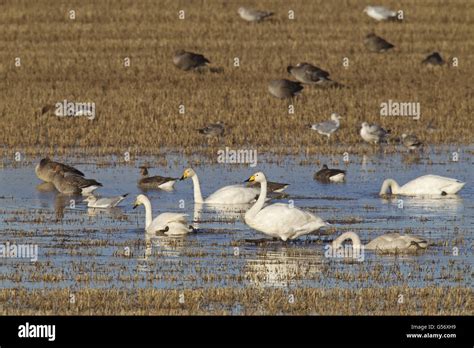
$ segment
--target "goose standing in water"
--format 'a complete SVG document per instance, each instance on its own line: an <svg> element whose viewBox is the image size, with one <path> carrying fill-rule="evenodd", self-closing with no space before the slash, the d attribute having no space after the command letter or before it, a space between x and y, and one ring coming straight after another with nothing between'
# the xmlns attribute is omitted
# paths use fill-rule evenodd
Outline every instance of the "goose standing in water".
<svg viewBox="0 0 474 348"><path fill-rule="evenodd" d="M261 186L260 194L257 201L245 214L245 223L252 228L272 237L280 238L284 241L290 239L292 240L306 234L308 234L328 225L328 224L319 217L294 207L290 207L286 204L278 203L264 207L267 194L267 181L265 175L261 172L257 172L246 181L251 182L258 182Z"/></svg>
<svg viewBox="0 0 474 348"><path fill-rule="evenodd" d="M136 200L132 209L144 204L146 217L145 220L145 229L148 234L163 233L169 236L176 236L185 235L193 231L193 227L187 224L186 214L174 213L165 213L159 214L154 220L152 217L152 209L150 200L145 195L141 194L136 197Z"/></svg>
<svg viewBox="0 0 474 348"><path fill-rule="evenodd" d="M213 204L248 204L255 201L259 193L259 188L245 187L241 185L232 185L223 187L218 190L205 199L203 199L198 176L193 169L189 168L184 171L180 180L184 180L188 178L191 178L193 182L194 196L194 202L200 204L200 203Z"/></svg>
<svg viewBox="0 0 474 348"><path fill-rule="evenodd" d="M87 179L79 175L71 173L64 172L60 166L55 166L55 174L52 182L57 190L63 194L70 195L80 194L84 195L88 195L90 194L99 187L104 185L93 179Z"/></svg>
<svg viewBox="0 0 474 348"><path fill-rule="evenodd" d="M87 206L90 208L103 208L101 209L111 208L115 207L127 197L128 193L123 195L114 197L104 197L98 198L92 195L88 196L84 201L87 202Z"/></svg>
<svg viewBox="0 0 474 348"><path fill-rule="evenodd" d="M352 241L352 247L359 250L362 247L367 250L377 250L389 252L393 252L414 251L428 248L428 241L420 237L407 235L401 235L398 233L388 233L374 239L367 244L363 245L358 235L354 232L346 232L335 239L332 243L333 250L339 249L344 241L348 240Z"/></svg>
<svg viewBox="0 0 474 348"><path fill-rule="evenodd" d="M400 187L394 179L386 179L383 183L381 190L379 194L384 196L389 191L394 195L405 195L409 196L424 195L446 195L455 194L461 190L465 184L459 180L435 175L424 175L413 180Z"/></svg>
<svg viewBox="0 0 474 348"><path fill-rule="evenodd" d="M175 54L173 58L173 64L178 68L185 71L193 70L202 67L206 66L210 61L202 55L182 50L178 50Z"/></svg>
<svg viewBox="0 0 474 348"><path fill-rule="evenodd" d="M61 163L53 161L48 158L43 158L35 168L35 172L38 178L43 181L50 183L53 183L53 178L56 173L55 168L58 167L65 173L76 174L74 175L85 176L82 172L75 168L71 166Z"/></svg>
<svg viewBox="0 0 474 348"><path fill-rule="evenodd" d="M375 124L368 124L367 122L363 122L361 126L360 134L363 140L369 143L379 144L379 143L383 142L390 132L390 130L386 130L379 126Z"/></svg>
<svg viewBox="0 0 474 348"><path fill-rule="evenodd" d="M345 175L346 171L338 169L329 169L327 165L325 163L322 168L322 169L315 173L314 178L314 179L324 183L335 182L343 182L345 179Z"/></svg>
<svg viewBox="0 0 474 348"><path fill-rule="evenodd" d="M145 166L141 166L140 169L141 177L138 181L138 186L142 189L161 189L167 191L172 191L175 183L178 179L170 177L154 176L150 177L148 172L148 168Z"/></svg>

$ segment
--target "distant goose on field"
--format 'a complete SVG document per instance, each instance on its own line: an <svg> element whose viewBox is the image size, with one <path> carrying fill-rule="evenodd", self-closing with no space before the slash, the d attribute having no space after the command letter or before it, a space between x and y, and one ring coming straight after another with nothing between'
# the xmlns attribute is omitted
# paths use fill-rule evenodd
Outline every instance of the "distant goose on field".
<svg viewBox="0 0 474 348"><path fill-rule="evenodd" d="M182 50L178 50L175 54L173 58L173 64L178 68L182 70L187 71L192 69L196 69L202 67L211 62L202 55Z"/></svg>
<svg viewBox="0 0 474 348"><path fill-rule="evenodd" d="M47 182L52 183L54 175L56 174L55 168L58 167L65 173L70 173L75 174L81 176L85 176L82 172L75 168L71 166L58 162L53 161L48 158L43 158L35 168L35 172L38 178L43 181Z"/></svg>
<svg viewBox="0 0 474 348"><path fill-rule="evenodd" d="M335 182L343 182L345 179L345 175L346 171L338 169L329 169L327 165L325 163L322 168L322 169L315 173L314 178L314 179L324 183Z"/></svg>
<svg viewBox="0 0 474 348"><path fill-rule="evenodd" d="M273 80L269 82L268 88L269 92L275 97L282 99L291 98L300 93L304 89L300 82L296 82L285 79L280 79L278 80Z"/></svg>
<svg viewBox="0 0 474 348"><path fill-rule="evenodd" d="M55 174L52 181L56 189L60 192L67 195L71 195L78 194L87 195L91 193L99 187L104 185L93 179L87 179L82 176L71 173L65 172L62 170L61 166L55 166Z"/></svg>
<svg viewBox="0 0 474 348"><path fill-rule="evenodd" d="M314 85L320 87L324 87L331 88L329 87L340 88L344 86L334 81L329 78L330 73L322 69L309 63L299 63L295 66L288 65L287 69L288 73L289 73L297 80L302 83Z"/></svg>
<svg viewBox="0 0 474 348"><path fill-rule="evenodd" d="M273 15L275 13L268 11L262 11L249 8L241 7L237 10L241 18L249 22L258 22Z"/></svg>
<svg viewBox="0 0 474 348"><path fill-rule="evenodd" d="M330 120L315 124L311 125L310 126L311 129L316 131L320 134L322 135L326 135L329 139L331 135L339 129L340 125L340 119L343 117L336 113L332 113L331 115L331 119Z"/></svg>
<svg viewBox="0 0 474 348"><path fill-rule="evenodd" d="M404 133L401 137L403 139L401 139L404 146L411 150L415 150L420 148L424 145L423 144L415 135L408 135Z"/></svg>
<svg viewBox="0 0 474 348"><path fill-rule="evenodd" d="M455 194L461 190L465 184L459 180L435 175L424 175L408 182L404 186L399 186L395 180L391 179L386 179L383 183L380 193L381 196L385 195L389 192L394 195L404 195L408 196L425 195L443 195Z"/></svg>
<svg viewBox="0 0 474 348"><path fill-rule="evenodd" d="M379 126L375 124L370 124L366 122L363 122L361 127L360 134L363 140L369 143L373 143L378 144L382 142L383 142L390 132L390 130L386 130Z"/></svg>
<svg viewBox="0 0 474 348"><path fill-rule="evenodd" d="M198 132L203 135L207 137L216 137L223 136L225 132L225 124L221 122L217 122L219 123L210 124L202 128L198 129Z"/></svg>
<svg viewBox="0 0 474 348"><path fill-rule="evenodd" d="M84 201L88 203L87 206L91 208L110 208L115 207L121 202L125 199L128 194L129 193L120 196L110 197L104 197L98 198L92 195L88 196Z"/></svg>
<svg viewBox="0 0 474 348"><path fill-rule="evenodd" d="M138 181L138 186L143 189L162 189L168 191L172 190L175 183L178 179L177 178L167 177L158 176L158 175L150 177L148 171L148 167L142 165L140 168L141 177Z"/></svg>
<svg viewBox="0 0 474 348"><path fill-rule="evenodd" d="M372 52L385 52L390 49L391 49L395 46L384 39L380 37L373 33L371 33L366 36L364 43L367 49Z"/></svg>
<svg viewBox="0 0 474 348"><path fill-rule="evenodd" d="M422 62L422 64L430 66L440 66L445 64L445 62L441 56L438 52L434 52L426 57Z"/></svg>
<svg viewBox="0 0 474 348"><path fill-rule="evenodd" d="M363 245L358 235L353 231L343 233L332 242L332 248L335 250L339 249L345 240L351 240L353 249L359 250L363 248L367 250L372 250L390 252L401 252L414 251L427 248L429 243L426 239L417 236L407 235L401 235L398 233L387 233L374 239L367 244Z"/></svg>
<svg viewBox="0 0 474 348"><path fill-rule="evenodd" d="M393 20L397 20L397 12L393 11L382 6L367 6L364 10L365 13L370 17L378 21Z"/></svg>

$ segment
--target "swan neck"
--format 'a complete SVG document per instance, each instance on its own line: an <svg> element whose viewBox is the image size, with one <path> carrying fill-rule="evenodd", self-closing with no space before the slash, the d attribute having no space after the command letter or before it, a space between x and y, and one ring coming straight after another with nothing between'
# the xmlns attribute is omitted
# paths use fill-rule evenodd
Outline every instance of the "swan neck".
<svg viewBox="0 0 474 348"><path fill-rule="evenodd" d="M383 183L380 193L380 195L383 195L387 193L388 191L389 188L392 194L396 194L400 192L399 191L400 188L396 181L392 179L386 179Z"/></svg>
<svg viewBox="0 0 474 348"><path fill-rule="evenodd" d="M197 175L195 174L196 175L192 176L193 185L194 195L194 202L197 203L202 203L204 202L203 199L200 186L200 183Z"/></svg>
<svg viewBox="0 0 474 348"><path fill-rule="evenodd" d="M347 232L345 233L344 233L333 241L333 249L338 249L342 244L345 240L351 240L354 249L359 249L362 245L359 236L354 232Z"/></svg>
<svg viewBox="0 0 474 348"><path fill-rule="evenodd" d="M143 201L143 202L145 209L146 217L145 226L147 229L150 225L152 221L152 209L150 200L147 198L146 197Z"/></svg>
<svg viewBox="0 0 474 348"><path fill-rule="evenodd" d="M260 184L261 188L259 196L259 197L257 201L250 209L245 215L246 218L252 218L256 216L258 212L262 209L264 205L266 200L267 190L267 181L264 181Z"/></svg>

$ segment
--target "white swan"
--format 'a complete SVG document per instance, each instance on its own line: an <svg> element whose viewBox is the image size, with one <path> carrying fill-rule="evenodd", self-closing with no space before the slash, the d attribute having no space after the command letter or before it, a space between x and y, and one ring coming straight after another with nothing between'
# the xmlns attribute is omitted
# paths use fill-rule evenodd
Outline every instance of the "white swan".
<svg viewBox="0 0 474 348"><path fill-rule="evenodd" d="M197 175L193 169L189 168L184 171L180 180L191 178L193 182L194 194L194 203L219 204L248 204L255 201L260 189L256 188L245 187L241 185L233 185L222 187L204 200L202 196L199 180Z"/></svg>
<svg viewBox="0 0 474 348"><path fill-rule="evenodd" d="M162 232L169 236L175 236L184 235L194 230L193 228L187 224L186 214L174 213L162 213L152 220L152 209L150 201L144 194L138 195L134 204L133 209L140 205L144 205L146 214L146 223L145 228L147 233L151 233Z"/></svg>
<svg viewBox="0 0 474 348"><path fill-rule="evenodd" d="M427 240L416 236L405 235L401 235L398 233L388 233L374 239L365 245L362 245L359 236L354 232L345 232L331 243L333 250L339 249L345 240L351 240L353 245L351 246L355 249L359 249L362 247L367 250L393 251L414 251L427 248L428 244Z"/></svg>
<svg viewBox="0 0 474 348"><path fill-rule="evenodd" d="M290 207L286 204L276 203L263 208L267 193L267 181L265 176L262 172L258 172L250 177L247 181L251 182L255 181L261 183L261 189L259 197L257 201L245 214L245 221L247 225L270 236L280 238L284 241L290 239L294 239L298 237L315 231L322 227L329 225L319 217L307 212L301 210L295 207Z"/></svg>
<svg viewBox="0 0 474 348"><path fill-rule="evenodd" d="M465 183L455 179L434 175L425 175L411 181L400 187L394 179L386 179L383 183L380 193L380 195L385 195L389 189L393 195L442 195L455 194L462 189Z"/></svg>

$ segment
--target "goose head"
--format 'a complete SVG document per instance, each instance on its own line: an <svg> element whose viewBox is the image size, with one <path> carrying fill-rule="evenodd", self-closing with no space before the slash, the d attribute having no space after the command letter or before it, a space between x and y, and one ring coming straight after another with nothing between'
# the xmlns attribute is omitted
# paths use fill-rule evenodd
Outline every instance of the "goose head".
<svg viewBox="0 0 474 348"><path fill-rule="evenodd" d="M144 202L148 199L142 194L141 194L137 196L133 206L133 209L137 208L139 206L144 204Z"/></svg>
<svg viewBox="0 0 474 348"><path fill-rule="evenodd" d="M186 168L188 169L185 169L180 180L185 180L185 179L194 177L196 175L195 171L191 168Z"/></svg>
<svg viewBox="0 0 474 348"><path fill-rule="evenodd" d="M148 168L145 166L141 166L140 168L139 166L140 172L140 174L143 176L148 176Z"/></svg>
<svg viewBox="0 0 474 348"><path fill-rule="evenodd" d="M263 172L257 172L247 179L245 182L257 182L261 183L266 181L266 178Z"/></svg>

